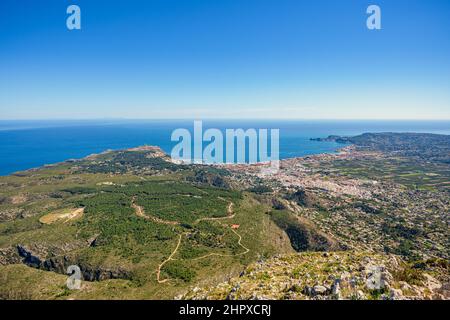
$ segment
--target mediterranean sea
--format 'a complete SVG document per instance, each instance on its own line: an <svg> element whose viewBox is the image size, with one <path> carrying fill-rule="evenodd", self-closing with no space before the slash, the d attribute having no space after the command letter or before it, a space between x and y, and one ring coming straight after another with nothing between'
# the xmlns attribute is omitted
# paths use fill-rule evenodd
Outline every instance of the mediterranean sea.
<svg viewBox="0 0 450 320"><path fill-rule="evenodd" d="M193 121L189 120L75 120L21 121L11 121L1 120L0 125L0 175L7 175L17 171L33 168L70 159L82 158L88 155L110 149L116 150L144 145L155 145L160 147L169 154L176 143L171 141L171 134L174 129L180 128L193 129ZM203 129L216 128L221 130L230 129L280 129L280 135L279 147L281 159L324 153L333 153L344 145L333 142L325 142L311 141L310 138L326 137L330 135L344 135L349 136L361 134L367 132L422 132L442 134L450 134L450 121L319 121L305 120L301 121L267 120L208 120L203 122Z"/></svg>

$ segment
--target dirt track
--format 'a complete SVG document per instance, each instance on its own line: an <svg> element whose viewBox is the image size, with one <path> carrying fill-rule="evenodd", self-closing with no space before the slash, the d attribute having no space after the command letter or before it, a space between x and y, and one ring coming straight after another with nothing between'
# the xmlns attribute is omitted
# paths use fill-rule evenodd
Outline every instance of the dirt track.
<svg viewBox="0 0 450 320"><path fill-rule="evenodd" d="M160 277L161 269L164 265L165 264L171 260L173 260L173 256L175 255L178 250L181 243L182 235L181 233L179 236L178 242L176 247L169 257L160 264L157 269L157 279L158 283L164 283L170 280L171 279L168 279L160 280Z"/></svg>
<svg viewBox="0 0 450 320"><path fill-rule="evenodd" d="M145 213L143 208L135 203L137 197L133 197L131 206L135 209L135 212L137 216L150 220L154 222L169 225L180 225L181 223L177 221L169 221L158 218L153 216L149 216ZM244 249L244 251L240 253L236 254L227 254L211 253L204 256L198 257L191 260L198 260L213 256L218 256L227 257L238 256L242 255L247 254L250 250L241 243L243 237L233 229L229 229L238 236L238 245ZM158 265L156 272L156 280L160 283L164 283L170 280L169 278L161 280L160 277L162 267L169 261L174 260L173 257L177 252L180 246L182 238L184 234L179 234L179 237L177 245L174 250L167 259L165 259L162 263ZM207 218L202 218L195 220L194 225L202 221L215 221L234 218L236 214L235 214L233 210L234 202L229 202L227 209L227 216L214 218L215 217ZM223 227L227 228L228 226L224 224L220 223ZM224 200L222 197L218 199Z"/></svg>
<svg viewBox="0 0 450 320"><path fill-rule="evenodd" d="M179 225L180 223L176 221L170 221L161 219L153 216L149 216L144 213L144 209L140 206L135 203L136 197L133 197L132 204L131 206L135 209L135 212L137 216L150 220L154 222L169 225Z"/></svg>

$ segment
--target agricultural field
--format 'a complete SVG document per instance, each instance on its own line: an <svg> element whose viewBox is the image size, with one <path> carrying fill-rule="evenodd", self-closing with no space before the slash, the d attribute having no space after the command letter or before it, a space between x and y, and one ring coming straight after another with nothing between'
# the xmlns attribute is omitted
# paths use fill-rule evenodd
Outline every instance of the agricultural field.
<svg viewBox="0 0 450 320"><path fill-rule="evenodd" d="M382 157L378 159L339 160L331 163L329 167L332 171L342 175L346 175L360 179L390 181L400 184L412 189L434 190L438 189L450 191L450 166L439 163L427 162L414 159L395 157L388 158Z"/></svg>

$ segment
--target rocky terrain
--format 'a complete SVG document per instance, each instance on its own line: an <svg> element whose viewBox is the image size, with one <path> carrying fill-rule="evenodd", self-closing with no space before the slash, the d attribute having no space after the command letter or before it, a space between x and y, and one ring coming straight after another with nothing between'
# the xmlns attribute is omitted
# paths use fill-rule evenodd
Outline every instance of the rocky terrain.
<svg viewBox="0 0 450 320"><path fill-rule="evenodd" d="M306 253L279 256L266 260L261 260L250 265L238 276L212 287L195 287L185 294L175 297L179 299L201 299L278 300L282 299L295 300L339 300L343 299L366 300L399 300L446 299L450 298L450 287L448 283L444 284L431 275L449 271L439 269L446 268L444 263L432 263L422 268L413 268L394 255L376 254L368 252L345 251L347 252L315 253Z"/></svg>

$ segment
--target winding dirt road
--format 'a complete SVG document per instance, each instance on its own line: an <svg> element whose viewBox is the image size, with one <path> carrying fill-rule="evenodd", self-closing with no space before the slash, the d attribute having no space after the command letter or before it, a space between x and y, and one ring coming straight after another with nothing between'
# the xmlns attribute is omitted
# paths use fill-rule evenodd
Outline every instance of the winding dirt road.
<svg viewBox="0 0 450 320"><path fill-rule="evenodd" d="M230 257L243 255L247 254L250 250L241 243L242 238L240 234L239 234L233 229L229 229L238 236L238 244L246 251L236 254L227 254L211 253L204 256L198 257L191 260L198 260L203 259L208 257L213 256Z"/></svg>
<svg viewBox="0 0 450 320"><path fill-rule="evenodd" d="M136 204L136 196L132 198L131 206L135 209L136 215L145 219L150 220L154 222L163 224L168 225L180 225L181 223L177 221L169 221L145 214L144 209L140 206ZM244 249L244 251L240 253L236 254L228 254L212 253L199 257L192 259L193 260L198 260L213 256L230 257L244 255L251 251L241 243L243 237L233 229L229 229L238 236L238 245ZM177 252L180 246L182 238L184 234L179 234L178 244L168 258L163 261L158 267L156 271L156 280L160 283L164 283L172 279L169 278L161 280L161 270L164 265L168 262L176 259L172 259ZM194 221L194 225L202 221L215 221L234 218L236 214L233 209L234 203L230 202L227 208L227 216L223 217L212 217L200 218ZM222 223L219 224L227 229L228 226ZM221 200L227 201L220 197L218 198Z"/></svg>
<svg viewBox="0 0 450 320"><path fill-rule="evenodd" d="M138 216L154 222L169 225L180 225L180 223L176 221L170 221L161 219L157 217L151 216L146 215L143 208L135 203L136 197L133 197L132 201L132 205L131 205L135 210L136 215Z"/></svg>
<svg viewBox="0 0 450 320"><path fill-rule="evenodd" d="M235 213L233 211L234 202L230 202L227 208L227 216L221 217L210 217L200 218L196 220L195 220L194 224L196 224L202 221L215 221L219 220L230 219L235 217Z"/></svg>
<svg viewBox="0 0 450 320"><path fill-rule="evenodd" d="M158 283L164 283L170 280L169 278L161 280L160 278L161 268L168 262L172 260L174 260L173 257L176 253L178 250L181 243L182 235L183 234L179 234L179 237L177 245L173 252L171 253L169 257L160 264L159 265L157 269L157 273L156 274Z"/></svg>

